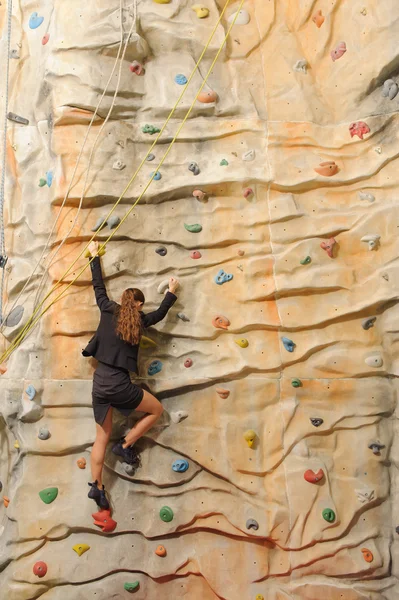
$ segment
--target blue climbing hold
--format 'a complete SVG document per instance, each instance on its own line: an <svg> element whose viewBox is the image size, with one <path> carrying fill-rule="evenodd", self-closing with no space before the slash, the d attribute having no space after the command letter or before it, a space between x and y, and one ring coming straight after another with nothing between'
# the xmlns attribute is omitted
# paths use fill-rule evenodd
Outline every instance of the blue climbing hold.
<svg viewBox="0 0 399 600"><path fill-rule="evenodd" d="M285 348L288 352L293 352L295 348L296 345L295 344L293 341L286 337L282 337L282 341Z"/></svg>
<svg viewBox="0 0 399 600"><path fill-rule="evenodd" d="M48 187L51 187L53 180L53 173L52 171L48 171L47 173L46 171L46 180Z"/></svg>
<svg viewBox="0 0 399 600"><path fill-rule="evenodd" d="M215 280L216 284L221 285L233 279L233 274L228 274L222 269L220 269L214 280Z"/></svg>
<svg viewBox="0 0 399 600"><path fill-rule="evenodd" d="M30 17L29 21L29 25L30 29L35 29L39 27L43 22L44 21L44 17L40 17L37 12L33 12Z"/></svg>
<svg viewBox="0 0 399 600"><path fill-rule="evenodd" d="M149 175L154 178L153 179L157 181L161 179L161 174L157 171L158 172L153 172Z"/></svg>
<svg viewBox="0 0 399 600"><path fill-rule="evenodd" d="M172 467L173 471L178 472L184 472L188 470L189 466L189 464L187 460L183 459L178 459L173 462Z"/></svg>
<svg viewBox="0 0 399 600"><path fill-rule="evenodd" d="M187 82L188 81L185 75L181 74L179 74L175 76L175 82L180 85L185 85Z"/></svg>
<svg viewBox="0 0 399 600"><path fill-rule="evenodd" d="M36 390L32 384L31 384L26 388L25 392L30 400L33 401L36 394Z"/></svg>
<svg viewBox="0 0 399 600"><path fill-rule="evenodd" d="M151 362L148 368L148 375L152 376L158 373L162 370L162 362L159 360L155 360Z"/></svg>

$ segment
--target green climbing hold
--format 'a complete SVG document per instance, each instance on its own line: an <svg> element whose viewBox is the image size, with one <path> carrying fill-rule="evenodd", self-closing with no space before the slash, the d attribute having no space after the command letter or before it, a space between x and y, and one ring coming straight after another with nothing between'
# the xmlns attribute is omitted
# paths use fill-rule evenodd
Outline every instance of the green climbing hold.
<svg viewBox="0 0 399 600"><path fill-rule="evenodd" d="M228 166L229 163L228 162L226 159L222 159L220 163L220 166Z"/></svg>
<svg viewBox="0 0 399 600"><path fill-rule="evenodd" d="M156 133L160 132L160 129L151 125L146 124L142 129L142 132L145 133L152 135Z"/></svg>
<svg viewBox="0 0 399 600"><path fill-rule="evenodd" d="M202 231L202 225L198 224L189 225L185 224L184 225L185 229L190 232L194 233L198 233Z"/></svg>
<svg viewBox="0 0 399 600"><path fill-rule="evenodd" d="M134 581L136 582L126 582L124 585L124 589L129 592L134 592L138 590L139 588L139 581Z"/></svg>
<svg viewBox="0 0 399 600"><path fill-rule="evenodd" d="M160 514L160 518L165 522L169 522L173 520L174 514L171 508L166 506L165 506L163 507L162 507L159 514Z"/></svg>
<svg viewBox="0 0 399 600"><path fill-rule="evenodd" d="M44 187L47 183L46 179L42 178L40 178L39 183L39 187Z"/></svg>
<svg viewBox="0 0 399 600"><path fill-rule="evenodd" d="M44 503L49 504L51 503L57 498L58 494L58 488L54 487L44 489L38 493L41 499Z"/></svg>
<svg viewBox="0 0 399 600"><path fill-rule="evenodd" d="M307 256L299 262L301 263L299 264L303 265L307 265L311 263L311 257L309 256Z"/></svg>
<svg viewBox="0 0 399 600"><path fill-rule="evenodd" d="M336 517L336 516L333 510L328 508L322 511L322 515L324 519L328 522L334 522Z"/></svg>
<svg viewBox="0 0 399 600"><path fill-rule="evenodd" d="M300 379L296 378L295 378L293 379L292 379L291 383L293 387L297 388L302 386L302 383Z"/></svg>

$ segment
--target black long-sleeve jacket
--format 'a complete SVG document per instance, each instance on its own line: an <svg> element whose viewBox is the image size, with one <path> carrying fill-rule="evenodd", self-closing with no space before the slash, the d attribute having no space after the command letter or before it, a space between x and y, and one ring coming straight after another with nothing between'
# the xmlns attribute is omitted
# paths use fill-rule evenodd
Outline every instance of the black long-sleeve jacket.
<svg viewBox="0 0 399 600"><path fill-rule="evenodd" d="M120 367L136 373L138 373L138 355L139 345L133 345L124 341L116 334L115 327L115 311L119 306L116 302L109 300L103 280L101 267L100 258L96 257L91 263L92 278L97 304L101 312L101 317L99 325L96 332L82 353L84 357L93 356L98 360L113 366ZM147 314L140 312L141 316L143 328L147 328L161 321L175 302L177 298L174 294L168 291L158 309Z"/></svg>

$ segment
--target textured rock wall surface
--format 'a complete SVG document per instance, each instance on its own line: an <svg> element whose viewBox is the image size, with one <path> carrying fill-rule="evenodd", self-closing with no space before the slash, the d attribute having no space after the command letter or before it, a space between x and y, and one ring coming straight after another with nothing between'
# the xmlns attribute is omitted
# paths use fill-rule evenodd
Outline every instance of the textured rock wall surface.
<svg viewBox="0 0 399 600"><path fill-rule="evenodd" d="M110 452L106 458L105 479L118 525L113 533L102 533L92 522L93 503L86 496L90 471L77 468L77 458L89 459L95 431L91 405L91 379L95 363L81 357L81 349L96 328L99 317L87 271L44 316L9 361L1 382L1 479L9 507L2 506L1 587L7 600L103 600L128 598L124 583L139 581L136 598L311 600L392 600L397 597L396 489L398 456L395 414L399 368L398 339L398 97L392 99L399 76L399 6L397 0L245 0L250 22L234 27L204 90L218 93L217 103L196 104L155 180L108 245L103 264L110 296L117 301L124 288L135 283L143 289L150 309L159 303L158 285L172 274L181 280L179 299L166 320L147 334L157 344L141 350L141 380L161 399L166 410L161 420L142 442L142 466L132 478ZM9 310L39 259L60 210L51 244L70 233L42 285L40 266L19 302L26 309L19 325L3 328L4 350L33 312L37 292L42 299L90 239L93 224L111 209L146 154L155 136L141 132L146 123L161 128L183 89L175 81L176 74L190 76L226 1L202 0L210 15L201 20L192 9L195 0L139 1L134 25L135 3L114 0L91 2L22 0L13 4L9 110L30 120L28 126L8 122L6 209L8 262L6 286ZM114 213L121 218L145 187L186 114L225 36L229 17L240 4L232 0L189 87L153 151L156 160L145 163ZM119 59L73 175L93 112ZM59 497L45 505L38 492L55 485ZM335 161L334 175L326 176L315 171L323 161ZM190 468L183 474L171 470L173 460L187 458ZM149 378L147 368L155 358L163 362L162 372ZM165 504L174 510L172 522L162 522L158 513ZM32 571L37 560L47 563L48 573L40 579ZM126 430L127 422L115 413L114 437ZM231 322L227 330L214 327L211 321L220 314ZM220 286L214 280L221 268L234 278ZM325 474L316 484L304 480L306 470ZM146 67L141 77L128 68L135 59ZM28 26L33 12L45 18L36 29ZM87 543L91 549L79 557L71 547ZM35 415L25 390L35 386ZM249 429L257 433L252 449L243 436ZM183 226L199 223L203 231L193 234ZM1 31L6 28L4 1L0 7ZM192 196L194 189L206 191L206 202ZM159 543L167 548L166 558L154 554ZM39 428L49 429L50 439L38 439ZM336 513L331 523L322 517L326 508ZM187 166L197 161L201 173L195 176ZM334 237L333 258L323 247ZM369 330L361 325L368 317L377 317ZM247 529L247 519L257 520L259 529ZM375 454L368 446L374 442L385 446ZM176 412L187 411L188 417L176 423ZM100 241L109 237L108 227L97 234ZM71 274L88 262L80 257ZM48 171L54 173L51 188L45 180ZM168 250L164 257L154 251L161 245ZM122 60L121 39L129 42ZM227 398L217 393L217 387L231 392ZM361 121L368 126L352 129L350 124ZM294 341L287 351L282 338ZM317 428L309 419L324 420Z"/></svg>

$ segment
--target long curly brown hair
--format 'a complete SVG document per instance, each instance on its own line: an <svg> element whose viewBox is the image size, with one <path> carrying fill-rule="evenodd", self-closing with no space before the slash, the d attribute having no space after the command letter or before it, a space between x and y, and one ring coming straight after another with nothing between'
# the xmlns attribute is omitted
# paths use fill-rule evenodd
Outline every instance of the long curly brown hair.
<svg viewBox="0 0 399 600"><path fill-rule="evenodd" d="M121 304L116 316L117 317L116 326L116 332L119 337L126 342L135 345L139 343L142 335L142 327L140 313L135 303L136 301L145 303L145 298L143 292L136 288L128 288L122 293Z"/></svg>

